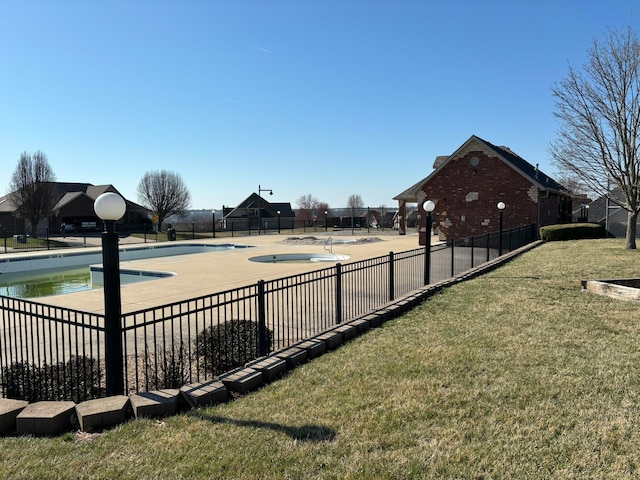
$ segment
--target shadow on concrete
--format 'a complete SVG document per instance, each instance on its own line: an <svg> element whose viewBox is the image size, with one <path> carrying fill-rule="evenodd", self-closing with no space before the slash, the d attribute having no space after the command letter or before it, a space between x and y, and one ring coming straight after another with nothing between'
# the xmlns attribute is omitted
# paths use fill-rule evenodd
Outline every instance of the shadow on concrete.
<svg viewBox="0 0 640 480"><path fill-rule="evenodd" d="M336 432L331 428L318 425L307 424L299 426L290 426L269 422L254 420L243 420L230 418L214 415L209 415L199 410L187 412L187 415L195 417L215 423L231 424L242 427L266 429L284 433L295 440L305 442L333 442L336 436Z"/></svg>

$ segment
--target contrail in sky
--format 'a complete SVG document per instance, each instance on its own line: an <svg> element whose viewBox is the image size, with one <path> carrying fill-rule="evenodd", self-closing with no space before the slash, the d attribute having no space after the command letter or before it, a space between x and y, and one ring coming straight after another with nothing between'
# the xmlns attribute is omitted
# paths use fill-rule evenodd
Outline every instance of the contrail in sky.
<svg viewBox="0 0 640 480"><path fill-rule="evenodd" d="M267 49L254 45L250 45L251 47L261 51L269 54L273 53L273 52Z"/></svg>

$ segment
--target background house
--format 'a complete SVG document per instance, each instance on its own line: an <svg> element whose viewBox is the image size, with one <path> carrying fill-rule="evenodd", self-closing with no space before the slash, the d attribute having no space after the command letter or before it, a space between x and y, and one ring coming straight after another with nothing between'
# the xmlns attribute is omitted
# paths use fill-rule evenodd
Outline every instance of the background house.
<svg viewBox="0 0 640 480"><path fill-rule="evenodd" d="M43 231L47 229L51 232L57 232L61 230L63 223L67 232L101 230L103 221L94 212L94 203L96 198L104 192L113 192L122 196L113 185L101 185L97 186L87 183L76 183L54 182L54 195L56 202L49 217L43 219L39 225L34 228L28 225L26 219L21 218L16 215L16 207L13 202L10 194L0 198L0 226L13 234L25 234L29 228L35 231ZM151 224L151 212L142 206L125 199L126 207L125 215L117 222L119 231L141 229Z"/></svg>
<svg viewBox="0 0 640 480"><path fill-rule="evenodd" d="M427 200L433 200L436 205L433 215L433 224L443 240L449 240L499 231L499 212L496 205L504 201L503 227L507 229L523 225L534 224L541 226L571 221L571 198L567 190L550 177L506 147L498 147L476 136L472 136L450 156L440 156L436 158L433 172L394 198L399 202L399 234L406 233L407 204L417 203L420 217L420 245L425 243L426 216L422 204Z"/></svg>
<svg viewBox="0 0 640 480"><path fill-rule="evenodd" d="M277 229L280 221L280 228L285 229L292 229L295 221L295 216L290 203L286 202L271 203L256 193L252 194L235 207L223 207L222 228L228 230L243 230L256 229L260 226L261 229Z"/></svg>
<svg viewBox="0 0 640 480"><path fill-rule="evenodd" d="M628 211L620 206L616 201L623 202L624 196L620 189L616 188L610 192L610 198L603 196L589 203L585 203L579 206L574 212L574 220L583 222L598 223L604 226L609 235L620 238L625 238L628 219ZM636 236L640 237L640 222L636 227Z"/></svg>
<svg viewBox="0 0 640 480"><path fill-rule="evenodd" d="M397 216L397 210L388 208L381 207L376 209L370 208L359 208L355 209L347 208L330 208L326 210L317 210L315 220L298 220L297 226L300 227L304 226L311 227L334 229L349 229L353 228L360 229L376 229L378 228L391 229L395 228L394 223ZM296 211L300 213L301 209Z"/></svg>

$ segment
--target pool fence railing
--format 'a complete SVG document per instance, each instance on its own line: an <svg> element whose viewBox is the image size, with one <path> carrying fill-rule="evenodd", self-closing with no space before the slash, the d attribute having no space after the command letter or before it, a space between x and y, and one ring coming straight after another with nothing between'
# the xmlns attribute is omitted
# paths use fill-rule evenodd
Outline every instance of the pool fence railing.
<svg viewBox="0 0 640 480"><path fill-rule="evenodd" d="M168 388L178 388L186 384L207 381L256 359L290 347L345 322L349 322L424 287L425 262L429 259L431 284L446 280L497 258L499 244L503 245L503 254L538 240L535 225L527 225L497 233L466 238L434 246L427 255L425 247L347 263L338 263L330 267L267 281L261 280L251 285L123 314L120 321L125 394ZM105 320L103 315L43 304L36 301L0 296L0 397L39 400L69 400L77 402L105 396Z"/></svg>

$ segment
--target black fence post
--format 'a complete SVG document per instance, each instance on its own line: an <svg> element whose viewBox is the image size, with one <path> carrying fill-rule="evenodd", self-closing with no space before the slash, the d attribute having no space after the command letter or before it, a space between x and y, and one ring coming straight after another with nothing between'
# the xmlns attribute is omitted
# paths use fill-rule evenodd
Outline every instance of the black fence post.
<svg viewBox="0 0 640 480"><path fill-rule="evenodd" d="M389 280L388 278L389 284L389 301L393 301L395 299L394 284L394 278L395 274L394 269L394 253L391 251L389 254Z"/></svg>
<svg viewBox="0 0 640 480"><path fill-rule="evenodd" d="M455 239L452 239L451 248L451 276L452 278L455 274Z"/></svg>
<svg viewBox="0 0 640 480"><path fill-rule="evenodd" d="M470 268L473 268L474 266L474 246L475 236L472 236L471 239L471 264Z"/></svg>
<svg viewBox="0 0 640 480"><path fill-rule="evenodd" d="M336 266L335 300L336 304L335 306L336 310L336 324L340 324L342 321L342 288L341 273L342 267L340 263L337 263Z"/></svg>
<svg viewBox="0 0 640 480"><path fill-rule="evenodd" d="M46 227L46 239L45 241L46 245L46 249L49 250L50 250L50 242L49 227Z"/></svg>
<svg viewBox="0 0 640 480"><path fill-rule="evenodd" d="M268 351L266 328L265 296L265 280L259 280L257 284L258 316L258 338L259 354L261 357L267 355Z"/></svg>
<svg viewBox="0 0 640 480"><path fill-rule="evenodd" d="M486 261L489 262L490 260L490 233L487 233L486 252Z"/></svg>

